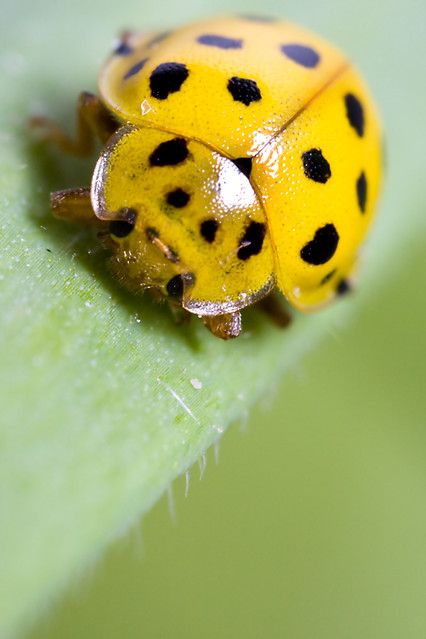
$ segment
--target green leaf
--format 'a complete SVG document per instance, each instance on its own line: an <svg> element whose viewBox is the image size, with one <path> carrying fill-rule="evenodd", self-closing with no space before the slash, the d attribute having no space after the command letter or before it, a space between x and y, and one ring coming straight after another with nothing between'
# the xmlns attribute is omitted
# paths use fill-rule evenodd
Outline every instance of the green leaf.
<svg viewBox="0 0 426 639"><path fill-rule="evenodd" d="M425 371L426 340L422 335L426 306L426 289L417 293L414 313L411 299L425 265L424 251L415 251L392 280L385 280L352 323L341 326L290 374L283 379L272 410L254 410L243 435L240 428L231 428L222 442L217 466L211 451L202 481L197 467L191 470L187 499L184 477L174 483L176 522L173 526L165 498L125 538L117 541L95 569L76 584L31 635L31 639L103 639L157 637L214 639L218 637L324 639L422 639L426 634L426 611L424 603L426 572L424 496L426 492Z"/></svg>
<svg viewBox="0 0 426 639"><path fill-rule="evenodd" d="M1 64L4 90L1 103L0 157L1 257L1 355L0 385L2 391L0 483L2 514L0 547L3 584L0 615L3 637L22 628L77 575L100 555L106 546L149 508L174 478L195 462L232 422L244 419L258 398L269 396L279 381L320 338L348 320L362 305L374 303L374 287L394 274L407 254L421 244L424 222L420 173L423 151L416 126L424 110L424 88L412 92L418 76L410 60L418 50L391 55L389 33L400 34L401 11L395 2L387 4L384 26L382 11L366 2L357 3L357 13L370 15L369 24L330 9L309 15L311 25L358 54L385 113L391 161L388 182L399 185L385 196L382 215L367 251L360 295L308 319L298 317L290 331L277 331L255 310L245 313L246 335L231 344L214 339L197 321L186 327L176 326L165 308L129 295L110 279L101 253L89 235L52 219L48 209L49 190L88 183L91 165L63 160L31 143L24 123L29 114L42 110L71 127L76 97L81 88L91 89L108 42L122 26L160 26L154 7L142 10L136 1L105 8L105 2L74 2L71 9L46 1L6 5L3 15ZM197 5L171 5L169 22L196 17ZM412 16L412 42L420 41L420 19ZM301 3L294 18L305 23L307 3ZM389 59L400 72L396 81L389 73ZM364 52L356 44L362 36L369 43ZM387 51L386 55L370 57L370 51Z"/></svg>
<svg viewBox="0 0 426 639"><path fill-rule="evenodd" d="M90 235L51 218L48 202L48 191L71 184L86 184L90 178L90 165L84 172L76 162L58 160L51 152L31 143L24 121L37 103L64 121L73 120L75 100L82 82L75 70L90 58L93 78L97 69L90 49L65 57L51 56L56 44L47 41L30 57L29 49L36 38L25 20L19 20L31 42L13 41L2 59L13 88L4 104L0 176L2 221L1 246L1 386L3 394L0 477L5 511L1 534L2 574L6 586L1 599L2 636L23 624L76 574L101 553L105 546L152 505L171 480L196 461L233 421L244 419L257 399L271 391L279 379L319 337L330 322L330 312L312 320L298 318L291 330L283 332L273 327L257 312L245 313L245 336L230 344L213 338L195 319L190 326L176 326L166 307L130 295L109 277L101 250ZM36 30L38 40L54 25L49 19ZM107 40L105 30L95 35L99 42ZM342 307L330 311L336 316Z"/></svg>

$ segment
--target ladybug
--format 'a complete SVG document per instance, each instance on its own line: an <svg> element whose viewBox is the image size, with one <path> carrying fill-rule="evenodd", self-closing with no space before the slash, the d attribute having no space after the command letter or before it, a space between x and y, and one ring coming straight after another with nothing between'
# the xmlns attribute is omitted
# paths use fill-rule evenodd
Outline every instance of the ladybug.
<svg viewBox="0 0 426 639"><path fill-rule="evenodd" d="M110 261L114 274L135 293L150 288L169 300L171 306L199 316L215 335L226 340L241 333L241 309L259 302L284 325L287 319L269 295L277 287L292 306L307 313L347 291L360 244L372 220L381 178L381 133L376 109L362 78L343 54L326 41L296 25L280 20L246 16L210 19L163 33L125 33L99 74L99 96L82 92L78 107L78 133L73 141L47 118L37 118L36 124L44 129L44 136L69 152L81 155L91 154L96 136L104 145L92 176L91 187L54 192L50 200L57 217L97 226L112 250Z"/></svg>

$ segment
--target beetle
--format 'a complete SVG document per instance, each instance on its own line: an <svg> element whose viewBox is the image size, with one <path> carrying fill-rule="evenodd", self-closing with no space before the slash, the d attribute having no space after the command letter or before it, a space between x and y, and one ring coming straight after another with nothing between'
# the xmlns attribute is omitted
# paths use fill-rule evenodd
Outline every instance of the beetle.
<svg viewBox="0 0 426 639"><path fill-rule="evenodd" d="M55 192L51 197L53 212L62 219L99 226L110 242L112 271L134 292L152 288L168 299L172 306L201 317L213 334L227 340L241 333L241 309L259 302L283 325L287 323L285 312L272 303L270 293L277 287L292 306L305 312L317 309L348 290L360 245L373 218L381 179L381 130L376 108L362 77L340 51L315 34L283 20L238 16L205 20L163 33L125 33L99 74L99 96L85 92L79 96L77 136L73 140L48 118L34 119L44 136L65 151L83 156L92 153L95 137L104 145L92 176L91 186Z"/></svg>

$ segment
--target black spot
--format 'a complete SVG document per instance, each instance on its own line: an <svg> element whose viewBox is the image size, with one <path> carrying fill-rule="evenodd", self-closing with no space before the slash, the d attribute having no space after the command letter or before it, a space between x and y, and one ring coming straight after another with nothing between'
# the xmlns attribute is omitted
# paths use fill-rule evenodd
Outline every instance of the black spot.
<svg viewBox="0 0 426 639"><path fill-rule="evenodd" d="M304 45L296 44L285 44L287 45L282 45L281 50L287 57L298 64L307 68L315 68L318 64L320 60L320 56L315 50L310 47Z"/></svg>
<svg viewBox="0 0 426 639"><path fill-rule="evenodd" d="M239 158L232 160L232 161L244 175L248 178L250 178L251 171L252 169L252 165L253 159L251 158L247 158L241 157L243 158Z"/></svg>
<svg viewBox="0 0 426 639"><path fill-rule="evenodd" d="M52 253L52 250L50 248L46 248L46 251L50 253Z"/></svg>
<svg viewBox="0 0 426 639"><path fill-rule="evenodd" d="M150 164L152 166L161 166L176 165L184 161L188 156L187 142L181 138L174 138L174 139L161 143L152 153L149 158Z"/></svg>
<svg viewBox="0 0 426 639"><path fill-rule="evenodd" d="M181 208L185 207L188 202L189 202L190 196L187 192L179 188L169 192L166 197L167 203L176 208Z"/></svg>
<svg viewBox="0 0 426 639"><path fill-rule="evenodd" d="M306 262L313 265L320 265L329 261L333 256L337 248L339 236L335 227L333 224L326 224L325 226L318 229L315 233L314 238L310 241L301 249L300 254L301 258Z"/></svg>
<svg viewBox="0 0 426 639"><path fill-rule="evenodd" d="M360 209L363 214L365 211L367 198L368 186L366 178L364 171L362 171L356 182L356 188L358 203Z"/></svg>
<svg viewBox="0 0 426 639"><path fill-rule="evenodd" d="M117 46L113 53L117 55L127 56L128 55L132 54L134 50L129 44L124 41Z"/></svg>
<svg viewBox="0 0 426 639"><path fill-rule="evenodd" d="M247 106L252 102L261 100L261 93L255 80L240 78L234 75L228 82L227 88L235 101L241 102Z"/></svg>
<svg viewBox="0 0 426 639"><path fill-rule="evenodd" d="M134 224L128 222L123 220L115 220L110 222L109 226L109 230L111 234L117 237L122 238L126 237L131 233L134 228Z"/></svg>
<svg viewBox="0 0 426 639"><path fill-rule="evenodd" d="M361 138L364 134L365 122L363 106L357 97L351 93L347 93L344 98L346 109L346 114L350 124Z"/></svg>
<svg viewBox="0 0 426 639"><path fill-rule="evenodd" d="M109 225L109 229L110 233L117 237L123 238L130 234L133 229L135 225L137 215L137 211L132 208L125 207L119 210L118 213L119 219L111 221Z"/></svg>
<svg viewBox="0 0 426 639"><path fill-rule="evenodd" d="M169 296L177 298L182 298L184 291L185 286L193 285L195 281L195 277L193 273L184 273L175 276L169 280L166 286L166 289Z"/></svg>
<svg viewBox="0 0 426 639"><path fill-rule="evenodd" d="M313 148L302 154L302 158L305 176L314 181L325 184L331 176L330 164L323 155L320 149Z"/></svg>
<svg viewBox="0 0 426 639"><path fill-rule="evenodd" d="M183 294L184 288L184 281L182 275L176 275L168 281L166 288L169 296L181 298Z"/></svg>
<svg viewBox="0 0 426 639"><path fill-rule="evenodd" d="M334 269L331 271L323 277L320 283L321 286L324 285L330 281L335 274L337 270L338 269Z"/></svg>
<svg viewBox="0 0 426 639"><path fill-rule="evenodd" d="M214 219L209 219L204 221L200 225L200 232L203 238L209 243L214 242L219 225L219 223Z"/></svg>
<svg viewBox="0 0 426 639"><path fill-rule="evenodd" d="M150 77L150 83L151 95L156 98L163 100L167 98L171 93L178 92L189 74L187 67L184 64L171 62L167 62L161 64L155 68Z"/></svg>
<svg viewBox="0 0 426 639"><path fill-rule="evenodd" d="M250 258L251 256L259 254L262 248L266 230L265 224L252 221L247 228L242 238L241 238L237 255L239 259L244 260L244 261Z"/></svg>
<svg viewBox="0 0 426 639"><path fill-rule="evenodd" d="M342 279L339 283L336 288L336 293L337 295L342 296L348 293L352 290L351 287L350 283L346 279Z"/></svg>
<svg viewBox="0 0 426 639"><path fill-rule="evenodd" d="M149 58L146 58L138 62L129 69L124 76L124 80L128 79L129 78L138 73L145 65L148 59Z"/></svg>
<svg viewBox="0 0 426 639"><path fill-rule="evenodd" d="M238 49L242 47L243 40L237 39L211 34L205 34L198 37L197 41L201 44L215 47L223 49Z"/></svg>

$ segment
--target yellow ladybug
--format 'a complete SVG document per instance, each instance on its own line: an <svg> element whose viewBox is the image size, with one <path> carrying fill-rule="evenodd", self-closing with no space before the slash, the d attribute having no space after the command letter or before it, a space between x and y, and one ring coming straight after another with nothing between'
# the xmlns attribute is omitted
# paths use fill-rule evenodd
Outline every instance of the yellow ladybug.
<svg viewBox="0 0 426 639"><path fill-rule="evenodd" d="M361 77L340 51L314 34L286 21L248 17L228 17L203 21L161 34L126 33L100 72L99 97L86 93L80 95L77 138L73 141L48 119L37 118L47 137L66 151L83 155L91 152L95 135L105 144L94 170L91 186L52 193L52 206L56 215L73 221L98 224L110 238L113 270L123 283L136 292L149 288L159 291L175 306L200 316L215 335L222 338L236 337L241 331L241 309L261 300L276 314L276 310L267 297L276 286L299 311L312 311L346 290L360 244L373 217L381 176L381 133L374 104Z"/></svg>

